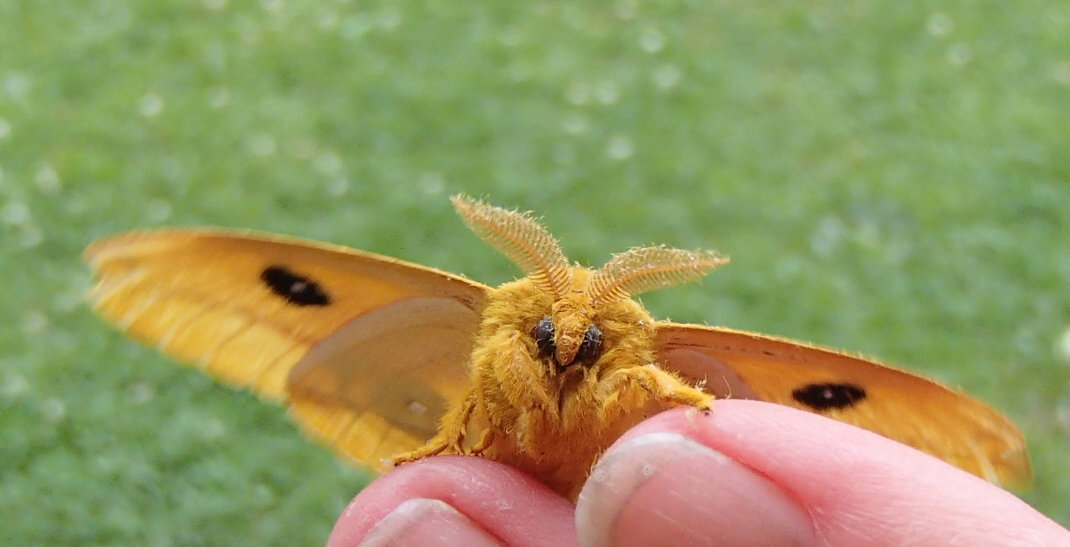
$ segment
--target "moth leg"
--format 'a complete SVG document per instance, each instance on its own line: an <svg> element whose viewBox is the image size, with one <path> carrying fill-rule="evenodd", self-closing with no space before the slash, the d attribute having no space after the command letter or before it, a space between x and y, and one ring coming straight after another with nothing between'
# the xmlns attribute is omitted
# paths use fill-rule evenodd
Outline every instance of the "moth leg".
<svg viewBox="0 0 1070 547"><path fill-rule="evenodd" d="M474 455L481 455L492 445L494 438L494 433L493 429L489 428L483 433L483 435L479 442L471 448L470 452Z"/></svg>
<svg viewBox="0 0 1070 547"><path fill-rule="evenodd" d="M704 411L712 409L714 397L688 384L674 375L653 365L633 367L617 371L610 375L605 388L599 389L603 394L603 412L608 411L614 407L629 407L636 404L633 386L638 386L660 402L681 406L692 406Z"/></svg>
<svg viewBox="0 0 1070 547"><path fill-rule="evenodd" d="M714 399L712 395L694 387L680 379L676 376L653 365L638 367L636 374L641 385L645 388L652 391L660 400L681 405L693 406L701 410L707 411L712 409ZM652 390L647 384L655 386Z"/></svg>
<svg viewBox="0 0 1070 547"><path fill-rule="evenodd" d="M394 465L399 465L443 453L452 454L464 454L463 445L468 422L477 403L477 398L474 392L470 392L459 406L454 407L441 420L438 433L424 445L412 451L394 456L393 461ZM484 444L481 439L480 445Z"/></svg>

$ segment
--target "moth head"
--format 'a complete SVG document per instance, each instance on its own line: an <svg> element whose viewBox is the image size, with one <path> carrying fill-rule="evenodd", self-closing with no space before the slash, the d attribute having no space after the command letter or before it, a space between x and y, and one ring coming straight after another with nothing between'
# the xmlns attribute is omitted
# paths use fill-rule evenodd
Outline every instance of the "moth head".
<svg viewBox="0 0 1070 547"><path fill-rule="evenodd" d="M602 353L603 333L598 323L600 310L593 305L586 292L586 283L590 271L575 267L571 271L571 287L561 294L554 293L549 315L540 320L535 332L536 342L545 341L539 346L540 352L553 357L556 364L561 369L582 365L592 365ZM543 335L547 326L555 333L551 344L547 344ZM548 345L548 351L544 352L542 348Z"/></svg>
<svg viewBox="0 0 1070 547"><path fill-rule="evenodd" d="M606 337L599 320L611 316L617 323L629 310L642 309L631 302L632 297L651 290L675 285L700 278L729 259L709 251L690 251L665 247L634 248L616 255L597 271L570 266L556 239L529 214L497 207L457 194L450 199L465 223L482 239L507 257L522 270L550 304L530 332L541 357L552 358L560 371L579 365L588 366L596 362L603 352Z"/></svg>

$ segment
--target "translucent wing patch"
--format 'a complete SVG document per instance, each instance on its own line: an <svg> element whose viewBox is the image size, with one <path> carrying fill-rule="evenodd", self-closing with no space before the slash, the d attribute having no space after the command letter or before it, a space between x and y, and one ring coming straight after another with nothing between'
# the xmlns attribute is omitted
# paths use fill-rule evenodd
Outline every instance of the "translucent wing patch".
<svg viewBox="0 0 1070 547"><path fill-rule="evenodd" d="M469 383L466 369L456 364L468 362L473 334L480 317L454 300L439 298L415 298L397 302L359 316L313 348L292 368L287 381L294 414L318 437L335 446L340 451L385 470L387 458L420 447L437 432L439 420L452 401L465 393Z"/></svg>

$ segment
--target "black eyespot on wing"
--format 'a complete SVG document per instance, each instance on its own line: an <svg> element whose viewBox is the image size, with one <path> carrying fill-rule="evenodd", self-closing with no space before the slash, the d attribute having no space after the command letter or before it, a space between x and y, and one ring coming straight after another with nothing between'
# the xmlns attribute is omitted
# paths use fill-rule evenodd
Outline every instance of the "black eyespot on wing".
<svg viewBox="0 0 1070 547"><path fill-rule="evenodd" d="M318 283L307 277L298 274L283 266L273 265L264 269L261 273L260 278L273 293L285 299L288 303L298 306L328 306L331 302L330 296L322 289Z"/></svg>
<svg viewBox="0 0 1070 547"><path fill-rule="evenodd" d="M601 350L603 336L601 331L594 325L590 325L585 332L584 338L576 354L575 361L589 364L594 362L600 354Z"/></svg>
<svg viewBox="0 0 1070 547"><path fill-rule="evenodd" d="M794 400L817 411L822 411L832 409L846 408L854 405L867 397L866 391L860 386L849 383L820 383L816 384L809 384L794 390L792 394Z"/></svg>
<svg viewBox="0 0 1070 547"><path fill-rule="evenodd" d="M553 355L556 350L555 335L555 327L550 317L544 317L539 322L535 328L533 335L541 357L547 357Z"/></svg>

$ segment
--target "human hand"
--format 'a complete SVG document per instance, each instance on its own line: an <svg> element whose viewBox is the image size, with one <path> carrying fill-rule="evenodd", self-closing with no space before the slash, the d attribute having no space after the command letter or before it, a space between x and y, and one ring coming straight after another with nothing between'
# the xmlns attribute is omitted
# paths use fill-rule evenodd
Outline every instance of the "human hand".
<svg viewBox="0 0 1070 547"><path fill-rule="evenodd" d="M530 477L498 463L471 457L436 457L402 466L374 482L354 499L336 525L328 543L332 546L367 544L652 545L853 545L857 544L1070 545L1070 532L1007 492L950 465L872 433L808 413L773 404L738 400L719 400L709 415L678 408L641 423L617 441L595 467L575 506Z"/></svg>

